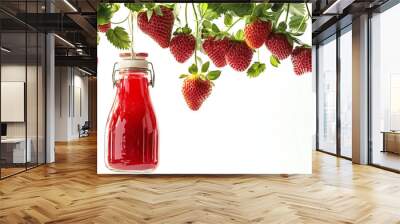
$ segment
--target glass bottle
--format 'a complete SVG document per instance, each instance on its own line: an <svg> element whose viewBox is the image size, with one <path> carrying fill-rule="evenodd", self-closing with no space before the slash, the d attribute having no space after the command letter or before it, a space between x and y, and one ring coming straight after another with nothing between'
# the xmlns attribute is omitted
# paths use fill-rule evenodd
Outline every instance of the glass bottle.
<svg viewBox="0 0 400 224"><path fill-rule="evenodd" d="M147 54L143 53L135 54L133 58L131 53L120 53L121 60L114 64L112 76L114 88L116 88L115 98L107 120L105 142L105 161L108 168L113 171L135 173L144 173L153 171L158 166L158 130L156 116L151 101L149 90L149 86L154 87L154 71L152 63L146 60Z"/></svg>

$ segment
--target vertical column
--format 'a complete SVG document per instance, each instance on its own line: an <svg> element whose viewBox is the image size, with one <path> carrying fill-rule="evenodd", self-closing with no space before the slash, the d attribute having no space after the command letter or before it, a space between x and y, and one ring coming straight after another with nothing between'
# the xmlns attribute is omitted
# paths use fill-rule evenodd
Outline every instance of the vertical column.
<svg viewBox="0 0 400 224"><path fill-rule="evenodd" d="M46 163L51 163L55 161L55 147L54 143L55 127L55 45L54 36L51 32L46 35ZM54 12L54 7L51 3L51 1L46 1L46 12Z"/></svg>
<svg viewBox="0 0 400 224"><path fill-rule="evenodd" d="M352 27L353 31L352 40L353 49L352 61L353 65L352 70L353 75L352 84L352 93L353 97L352 104L352 154L353 162L359 164L368 164L368 60L368 33L369 29L368 24L368 15L361 15L360 17L353 19Z"/></svg>

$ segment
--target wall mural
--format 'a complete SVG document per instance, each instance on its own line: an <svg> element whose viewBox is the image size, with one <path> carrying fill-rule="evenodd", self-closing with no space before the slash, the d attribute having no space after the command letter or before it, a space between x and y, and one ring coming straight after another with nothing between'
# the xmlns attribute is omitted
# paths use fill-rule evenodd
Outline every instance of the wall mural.
<svg viewBox="0 0 400 224"><path fill-rule="evenodd" d="M99 57L99 71L112 61L113 66L107 66L107 80L111 79L115 94L111 97L105 95L104 99L113 98L113 102L99 108L110 111L103 125L99 120L99 127L106 126L100 139L104 139L104 161L99 161L112 172L154 172L159 163L160 121L159 109L162 103L154 103L162 97L154 97L152 92L162 92L161 88L166 88L165 74L170 78L180 79L180 92L187 108L197 112L186 116L194 116L209 112L211 104L204 108L212 96L219 94L225 100L218 102L214 100L213 105L217 107L239 98L234 98L234 92L241 91L248 93L252 87L241 81L246 87L238 87L233 91L222 90L228 82L220 80L232 75L238 78L258 79L269 74L283 72L296 78L300 81L304 74L311 72L311 35L309 28L311 16L307 3L177 3L173 4L147 3L103 3L98 6L97 14L98 32L97 39L99 46ZM179 173L171 170L166 168L165 173ZM113 46L114 50L109 49L106 45ZM165 89L163 97L168 96ZM227 93L233 98L226 98ZM165 131L170 130L165 124ZM267 168L262 172L269 172Z"/></svg>

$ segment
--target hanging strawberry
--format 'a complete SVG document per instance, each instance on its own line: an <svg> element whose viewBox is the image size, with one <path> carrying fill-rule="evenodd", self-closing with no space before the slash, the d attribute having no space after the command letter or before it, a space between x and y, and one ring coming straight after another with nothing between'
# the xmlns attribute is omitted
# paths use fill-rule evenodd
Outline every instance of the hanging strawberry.
<svg viewBox="0 0 400 224"><path fill-rule="evenodd" d="M149 36L155 41L163 48L169 47L171 36L172 31L174 23L174 17L173 10L163 5L155 5L154 3L150 3L145 5L150 5L145 11L141 11L138 15L137 22L138 26L143 32Z"/></svg>
<svg viewBox="0 0 400 224"><path fill-rule="evenodd" d="M280 33L272 33L266 41L265 43L268 49L274 56L280 60L283 60L290 56L292 52L293 48L293 41L290 42L286 34Z"/></svg>
<svg viewBox="0 0 400 224"><path fill-rule="evenodd" d="M308 72L312 72L312 61L311 59L312 55L312 51L310 47L308 46L299 46L294 49L294 50L291 57L294 70L295 74L297 75L301 75Z"/></svg>
<svg viewBox="0 0 400 224"><path fill-rule="evenodd" d="M201 66L203 67L199 72L196 63L189 67L189 74L184 74L179 77L181 78L185 78L182 87L182 93L186 102L190 109L195 111L199 109L203 103L209 96L211 94L213 85L214 85L212 81L217 79L222 72L217 70L208 72L209 62L207 62Z"/></svg>
<svg viewBox="0 0 400 224"><path fill-rule="evenodd" d="M245 41L243 39L243 34L244 36L243 30L239 30L236 34L234 39L231 40L230 48L229 49L225 57L227 62L234 70L239 71L245 71L249 66L252 60L253 54L253 52L251 48L249 48Z"/></svg>

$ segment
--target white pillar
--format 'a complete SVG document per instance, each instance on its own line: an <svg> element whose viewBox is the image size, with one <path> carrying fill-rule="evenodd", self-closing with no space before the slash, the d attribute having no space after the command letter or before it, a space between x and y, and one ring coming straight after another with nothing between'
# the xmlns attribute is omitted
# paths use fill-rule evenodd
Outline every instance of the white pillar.
<svg viewBox="0 0 400 224"><path fill-rule="evenodd" d="M47 145L46 152L46 163L51 163L55 161L55 147L54 143L55 127L55 51L54 34L47 34L46 39L46 45L47 49L46 54L46 61L47 65L46 72L46 106L47 104L46 111L46 147Z"/></svg>
<svg viewBox="0 0 400 224"><path fill-rule="evenodd" d="M361 164L368 164L368 15L361 15L361 16L353 20L352 29L353 33L352 36L352 61L353 67L352 92L353 96L352 105L352 159L354 163Z"/></svg>

